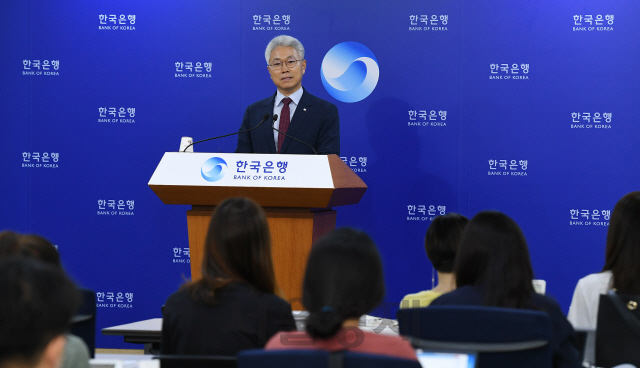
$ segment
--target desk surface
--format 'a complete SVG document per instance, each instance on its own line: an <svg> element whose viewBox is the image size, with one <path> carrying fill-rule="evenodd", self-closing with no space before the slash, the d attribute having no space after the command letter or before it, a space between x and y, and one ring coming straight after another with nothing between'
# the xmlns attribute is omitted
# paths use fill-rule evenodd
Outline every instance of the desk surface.
<svg viewBox="0 0 640 368"><path fill-rule="evenodd" d="M102 330L102 335L126 335L149 336L160 336L162 329L162 318L154 318L152 319L144 320L136 322L115 326L104 328Z"/></svg>
<svg viewBox="0 0 640 368"><path fill-rule="evenodd" d="M125 342L138 343L150 343L159 342L161 338L162 324L162 318L155 318L101 329L104 335L115 335L124 336ZM364 316L360 321L359 328L365 331L374 332L389 335L398 335L397 321L394 320L382 319L370 316ZM579 331L585 335L585 345L584 360L593 363L595 350L595 331L591 330ZM294 312L294 318L299 319L303 319L305 315L299 312Z"/></svg>
<svg viewBox="0 0 640 368"><path fill-rule="evenodd" d="M153 341L160 340L162 329L162 318L155 318L101 329L103 335L116 335L128 337L149 338L154 338ZM366 331L392 335L398 335L397 322L393 320L382 319L370 316L364 316L360 321L359 328ZM294 312L294 318L299 319L304 319L305 315ZM138 339L137 343L147 341Z"/></svg>
<svg viewBox="0 0 640 368"><path fill-rule="evenodd" d="M123 336L124 341L128 343L145 344L145 353L157 353L159 350L159 346L162 336L162 318L155 318L101 329L103 335L112 335ZM365 331L388 335L398 335L398 330L397 321L378 318L370 316L364 316L360 319L359 328ZM304 321L306 317L306 312L294 311L293 315L299 330L304 330Z"/></svg>

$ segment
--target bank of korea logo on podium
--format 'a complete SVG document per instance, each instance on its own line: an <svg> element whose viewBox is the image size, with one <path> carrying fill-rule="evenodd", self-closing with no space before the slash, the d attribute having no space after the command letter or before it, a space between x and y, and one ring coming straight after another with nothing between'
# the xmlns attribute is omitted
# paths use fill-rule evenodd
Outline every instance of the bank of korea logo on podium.
<svg viewBox="0 0 640 368"><path fill-rule="evenodd" d="M226 162L222 158L218 157L212 157L204 162L201 167L201 171L202 177L206 180L210 182L214 182L219 180L223 178L227 172L228 167Z"/></svg>
<svg viewBox="0 0 640 368"><path fill-rule="evenodd" d="M327 92L336 99L343 102L352 103L360 101L364 99L370 95L376 87L379 77L379 69L376 57L366 46L356 42L343 42L331 48L324 58L321 67L321 79Z"/></svg>

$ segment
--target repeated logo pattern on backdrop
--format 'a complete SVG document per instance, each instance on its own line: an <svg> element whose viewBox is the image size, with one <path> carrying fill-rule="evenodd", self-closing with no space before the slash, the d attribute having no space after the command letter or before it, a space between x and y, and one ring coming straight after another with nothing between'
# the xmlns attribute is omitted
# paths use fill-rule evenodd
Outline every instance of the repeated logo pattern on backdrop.
<svg viewBox="0 0 640 368"><path fill-rule="evenodd" d="M608 14L604 15L600 14L595 15L591 14L581 15L583 14L577 14L573 16L574 24L573 31L576 32L609 32L614 30L613 25L615 16L612 14Z"/></svg>
<svg viewBox="0 0 640 368"><path fill-rule="evenodd" d="M611 216L611 210L607 209L583 209L575 208L570 210L570 226L601 226L605 227L609 225L609 221Z"/></svg>
<svg viewBox="0 0 640 368"><path fill-rule="evenodd" d="M547 292L556 298L566 314L577 279L601 269L606 233L614 203L626 193L640 188L640 158L637 141L640 136L637 62L640 58L640 4L637 0L540 0L532 2L503 0L449 0L384 2L331 0L320 2L165 0L151 7L146 1L46 1L0 0L0 12L8 21L0 23L4 48L0 56L2 131L0 141L2 205L0 209L1 228L43 235L61 245L61 259L74 281L97 292L97 329L161 316L160 306L190 277L190 255L185 214L189 206L164 204L147 185L165 152L176 151L181 137L208 138L238 131L246 106L274 94L275 88L264 65L263 51L271 38L281 34L293 35L304 44L307 69L302 82L306 92L336 104L340 117L340 159L369 186L360 204L338 208L337 226L352 226L369 232L385 257L386 305L397 306L402 296L430 287L431 268L423 252L424 233L435 216L455 212L470 217L485 209L501 210L516 220L526 236L536 276L547 281ZM196 145L201 158L188 169L195 186L280 186L293 184L301 176L313 181L320 168L278 155L233 157L237 136ZM97 335L97 348L142 348L118 337ZM385 317L394 318L395 309L388 308Z"/></svg>
<svg viewBox="0 0 640 368"><path fill-rule="evenodd" d="M488 160L489 164L488 176L528 176L527 172L528 164L528 160L507 160L503 159L499 160L493 159Z"/></svg>
<svg viewBox="0 0 640 368"><path fill-rule="evenodd" d="M571 115L572 119L571 124L571 129L589 129L593 128L598 129L612 129L612 112L592 112L572 112Z"/></svg>
<svg viewBox="0 0 640 368"><path fill-rule="evenodd" d="M353 171L357 173L367 173L367 157L345 156L340 156L341 160Z"/></svg>
<svg viewBox="0 0 640 368"><path fill-rule="evenodd" d="M22 152L22 168L48 168L55 169L59 168L59 162L60 154L56 152Z"/></svg>
<svg viewBox="0 0 640 368"><path fill-rule="evenodd" d="M291 15L287 14L286 15L274 14L252 14L253 26L252 31L290 31Z"/></svg>
<svg viewBox="0 0 640 368"><path fill-rule="evenodd" d="M190 264L190 250L187 246L187 248L180 248L174 247L173 250L173 256L172 263L175 263Z"/></svg>
<svg viewBox="0 0 640 368"><path fill-rule="evenodd" d="M121 199L117 200L113 199L98 199L98 208L97 215L114 216L134 216L135 200L125 200Z"/></svg>
<svg viewBox="0 0 640 368"><path fill-rule="evenodd" d="M195 62L189 61L187 62L175 62L175 70L174 77L179 78L212 78L211 72L213 67L213 62Z"/></svg>
<svg viewBox="0 0 640 368"><path fill-rule="evenodd" d="M97 308L133 308L133 292L107 292L97 291L96 294L96 304Z"/></svg>
<svg viewBox="0 0 640 368"><path fill-rule="evenodd" d="M409 117L408 126L423 127L443 127L447 126L446 122L447 116L447 111L440 110L436 112L436 110L408 110Z"/></svg>
<svg viewBox="0 0 640 368"><path fill-rule="evenodd" d="M424 14L419 15L417 14L413 14L409 16L410 22L409 31L447 31L448 29L449 16L445 15L431 14L432 15Z"/></svg>
<svg viewBox="0 0 640 368"><path fill-rule="evenodd" d="M33 60L26 59L22 61L23 65L22 75L39 76L59 76L60 60L39 60L41 59Z"/></svg>
<svg viewBox="0 0 640 368"><path fill-rule="evenodd" d="M497 64L499 63L491 63L490 66L490 79L498 79L505 80L509 79L518 80L522 80L529 79L529 71L530 67L529 64L507 63Z"/></svg>
<svg viewBox="0 0 640 368"><path fill-rule="evenodd" d="M136 109L132 107L124 108L126 107L98 107L99 115L98 123L135 123L135 119Z"/></svg>
<svg viewBox="0 0 640 368"><path fill-rule="evenodd" d="M101 31L136 31L135 23L136 25L136 15L130 14L127 15L123 14L99 14L99 25L98 29Z"/></svg>
<svg viewBox="0 0 640 368"><path fill-rule="evenodd" d="M411 204L407 206L407 214L406 221L432 221L437 216L445 215L447 207L444 205L427 205L421 204L417 205Z"/></svg>

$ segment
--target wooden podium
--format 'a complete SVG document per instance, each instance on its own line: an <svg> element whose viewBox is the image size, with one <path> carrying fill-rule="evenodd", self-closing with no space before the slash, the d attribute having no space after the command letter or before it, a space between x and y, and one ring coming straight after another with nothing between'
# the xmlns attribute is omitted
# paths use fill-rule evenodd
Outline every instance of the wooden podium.
<svg viewBox="0 0 640 368"><path fill-rule="evenodd" d="M336 226L336 211L331 208L358 203L368 187L337 155L319 156L295 155L187 153L177 152L166 152L149 182L149 186L165 204L187 204L193 207L187 211L187 219L192 279L200 278L205 239L211 214L217 204L230 197L248 197L260 204L266 212L272 239L272 254L276 279L285 297L292 304L301 301L303 280L307 257L314 241ZM294 309L302 309L302 305L295 305Z"/></svg>

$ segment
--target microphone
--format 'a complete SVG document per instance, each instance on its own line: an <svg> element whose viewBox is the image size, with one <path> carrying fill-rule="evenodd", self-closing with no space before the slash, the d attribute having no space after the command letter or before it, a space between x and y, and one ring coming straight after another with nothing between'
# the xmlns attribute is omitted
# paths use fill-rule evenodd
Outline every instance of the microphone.
<svg viewBox="0 0 640 368"><path fill-rule="evenodd" d="M207 141L225 137L251 131L257 128L264 122L268 119L270 115L266 113L263 117L263 118L259 124L252 128L244 130L245 131L240 131L229 134L224 135L210 138L194 142L187 146L182 152L186 152L187 149L193 145L199 143ZM273 119L277 119L277 115L275 115Z"/></svg>
<svg viewBox="0 0 640 368"><path fill-rule="evenodd" d="M273 115L272 129L285 136L304 144L310 148L313 152L313 153L317 155L317 153L315 149L312 146L305 142L301 140L280 131L281 130L276 129L274 125L276 120L278 119L278 115L276 114Z"/></svg>

